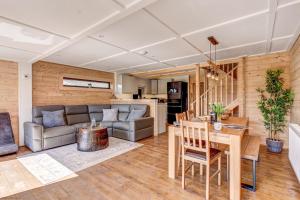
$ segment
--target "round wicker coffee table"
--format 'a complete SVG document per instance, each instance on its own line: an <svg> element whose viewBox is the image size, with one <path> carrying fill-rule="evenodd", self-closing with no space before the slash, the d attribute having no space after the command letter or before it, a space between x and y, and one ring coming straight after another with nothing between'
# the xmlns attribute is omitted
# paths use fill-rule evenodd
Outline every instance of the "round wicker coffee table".
<svg viewBox="0 0 300 200"><path fill-rule="evenodd" d="M80 128L78 133L77 136L77 148L79 151L83 151L88 152L100 150L108 147L109 143L109 139L108 135L107 128L97 127L93 128Z"/></svg>

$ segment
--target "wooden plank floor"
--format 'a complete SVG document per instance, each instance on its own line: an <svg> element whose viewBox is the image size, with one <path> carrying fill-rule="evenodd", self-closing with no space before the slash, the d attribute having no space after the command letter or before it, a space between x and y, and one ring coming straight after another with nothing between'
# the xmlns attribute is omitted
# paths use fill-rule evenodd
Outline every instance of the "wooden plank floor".
<svg viewBox="0 0 300 200"><path fill-rule="evenodd" d="M70 179L10 196L2 199L19 200L68 200L107 200L111 199L116 200L182 200L204 199L205 193L205 177L200 177L197 170L194 178L188 175L187 182L187 189L182 191L180 178L173 180L168 178L167 167L167 135L165 134L155 138L151 138L141 141L145 146L137 149L94 166L77 173L78 177ZM260 160L257 170L257 192L253 192L242 190L243 199L250 200L296 200L300 199L300 186L289 163L286 151L279 155L268 153L263 146L260 153ZM228 183L223 179L222 186L218 187L215 179L211 183L211 199L228 199ZM243 177L250 176L251 168L251 164L246 161L243 164ZM0 158L0 161L14 159L16 155ZM226 165L224 157L223 162L223 177L225 177L225 167ZM28 153L28 150L23 149L20 154Z"/></svg>

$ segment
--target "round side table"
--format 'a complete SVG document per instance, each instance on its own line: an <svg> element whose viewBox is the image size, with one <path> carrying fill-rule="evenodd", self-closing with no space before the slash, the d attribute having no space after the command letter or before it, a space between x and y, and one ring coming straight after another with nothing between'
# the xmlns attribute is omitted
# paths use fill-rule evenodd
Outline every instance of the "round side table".
<svg viewBox="0 0 300 200"><path fill-rule="evenodd" d="M97 127L93 128L80 128L78 133L77 136L77 148L79 151L83 151L88 152L100 150L108 147L109 143L109 139L108 135L107 128Z"/></svg>

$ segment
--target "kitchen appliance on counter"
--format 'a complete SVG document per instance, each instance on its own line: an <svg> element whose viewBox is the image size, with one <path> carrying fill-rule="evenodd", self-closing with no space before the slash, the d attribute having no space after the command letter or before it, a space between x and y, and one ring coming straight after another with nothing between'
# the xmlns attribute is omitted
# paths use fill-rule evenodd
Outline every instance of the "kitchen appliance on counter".
<svg viewBox="0 0 300 200"><path fill-rule="evenodd" d="M176 121L176 113L181 113L187 111L188 105L187 106L188 102L187 96L188 94L188 84L185 82L179 81L176 81L172 82L168 82L167 85L168 96L167 103L168 122L169 124L173 124L174 121Z"/></svg>
<svg viewBox="0 0 300 200"><path fill-rule="evenodd" d="M133 94L133 99L138 99L139 97L139 95L137 94Z"/></svg>

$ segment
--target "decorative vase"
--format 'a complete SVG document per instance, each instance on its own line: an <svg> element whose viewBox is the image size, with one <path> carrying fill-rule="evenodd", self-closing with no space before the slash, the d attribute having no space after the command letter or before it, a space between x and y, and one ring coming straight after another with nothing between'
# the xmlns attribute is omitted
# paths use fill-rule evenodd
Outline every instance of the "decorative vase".
<svg viewBox="0 0 300 200"><path fill-rule="evenodd" d="M93 118L91 121L91 128L97 127L96 126L96 120Z"/></svg>
<svg viewBox="0 0 300 200"><path fill-rule="evenodd" d="M272 140L271 138L267 138L266 141L266 143L268 151L272 152L273 153L281 153L282 151L283 145L283 141L281 140Z"/></svg>
<svg viewBox="0 0 300 200"><path fill-rule="evenodd" d="M222 128L222 123L218 121L219 122L214 122L214 128L216 131L220 131Z"/></svg>
<svg viewBox="0 0 300 200"><path fill-rule="evenodd" d="M216 122L217 122L217 114L216 113L212 111L211 113L210 111L210 123L213 124Z"/></svg>

